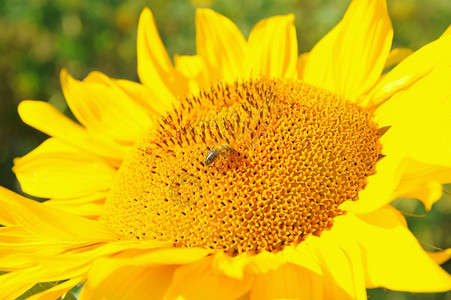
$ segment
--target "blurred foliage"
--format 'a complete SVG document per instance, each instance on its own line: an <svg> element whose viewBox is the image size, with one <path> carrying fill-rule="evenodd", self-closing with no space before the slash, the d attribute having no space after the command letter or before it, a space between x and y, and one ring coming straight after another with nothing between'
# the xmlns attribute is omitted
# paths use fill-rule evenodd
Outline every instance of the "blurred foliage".
<svg viewBox="0 0 451 300"><path fill-rule="evenodd" d="M19 187L11 170L13 158L27 153L44 140L47 136L21 123L16 110L18 103L25 99L37 99L49 101L60 110L70 115L59 85L59 71L66 67L74 77L81 79L91 71L98 70L112 77L138 80L136 69L136 31L140 12L146 6L150 7L154 14L161 35L171 57L176 53L195 54L195 26L194 19L196 7L209 7L229 17L247 36L254 25L263 18L278 14L295 13L300 52L306 52L342 18L351 0L316 1L300 0L252 0L248 1L232 0L151 0L120 1L82 0L1 0L0 8L0 185L18 191ZM451 6L449 0L387 0L395 34L393 47L408 47L415 50L438 37L451 24ZM449 195L451 187L446 186L448 192L425 217L406 216L409 225L425 249L432 250L431 246L442 248L451 246L450 221L451 203ZM445 299L451 295L447 293L429 295L393 292L378 290L369 290L369 299ZM400 210L420 215L425 214L423 206L416 201L400 199L393 202ZM446 263L445 268L450 272L451 264Z"/></svg>

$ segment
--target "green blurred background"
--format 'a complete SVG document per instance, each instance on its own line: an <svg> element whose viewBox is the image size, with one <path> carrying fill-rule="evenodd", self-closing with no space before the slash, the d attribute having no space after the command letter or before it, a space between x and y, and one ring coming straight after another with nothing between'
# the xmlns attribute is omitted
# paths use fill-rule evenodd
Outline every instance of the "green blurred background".
<svg viewBox="0 0 451 300"><path fill-rule="evenodd" d="M17 114L17 105L21 100L32 99L48 101L70 116L59 85L59 71L66 67L74 77L81 79L91 71L96 70L106 73L110 77L137 80L136 63L136 35L139 16L142 9L147 6L153 11L161 35L171 57L176 53L195 54L195 34L194 17L196 7L210 7L233 20L246 36L259 19L278 14L295 13L300 52L306 52L340 20L351 0L318 1L296 0L219 0L215 1L201 0L152 0L121 1L79 0L0 0L0 181L0 185L16 191L21 191L11 170L13 157L24 155L42 142L46 136L22 123ZM388 0L388 6L395 32L394 47L408 47L415 50L440 36L451 22L451 2L447 0ZM451 205L450 188L448 184L443 198L426 217L406 216L409 226L426 249L451 247ZM390 292L379 289L368 291L369 299L451 299L450 292L432 295ZM425 213L422 205L408 199L398 199L393 203L401 210L420 215ZM450 272L451 262L443 266Z"/></svg>

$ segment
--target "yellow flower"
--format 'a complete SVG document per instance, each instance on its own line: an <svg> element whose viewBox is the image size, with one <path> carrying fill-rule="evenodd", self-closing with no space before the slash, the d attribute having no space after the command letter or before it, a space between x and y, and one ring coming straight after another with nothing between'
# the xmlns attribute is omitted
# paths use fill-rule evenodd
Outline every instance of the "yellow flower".
<svg viewBox="0 0 451 300"><path fill-rule="evenodd" d="M394 290L418 292L448 291L451 287L451 277L437 265L451 257L450 250L427 254L407 228L404 217L388 203L397 197L418 197L428 209L441 197L441 184L451 182L451 91L448 84L451 73L451 30L414 53L402 48L390 51L393 32L385 1L354 0L341 22L310 51L299 57L292 15L271 17L256 24L247 41L230 20L210 10L201 8L196 13L197 56L176 56L173 66L159 37L150 10L143 10L138 31L138 72L142 84L124 80L115 80L94 71L81 82L62 70L61 83L68 104L81 126L42 101L23 101L18 110L24 122L52 136L35 150L15 162L14 170L25 193L51 199L40 204L2 188L0 192L1 258L0 294L6 299L16 298L39 282L59 282L34 298L55 299L82 282L81 299L247 299L366 299L366 288L383 287Z"/></svg>

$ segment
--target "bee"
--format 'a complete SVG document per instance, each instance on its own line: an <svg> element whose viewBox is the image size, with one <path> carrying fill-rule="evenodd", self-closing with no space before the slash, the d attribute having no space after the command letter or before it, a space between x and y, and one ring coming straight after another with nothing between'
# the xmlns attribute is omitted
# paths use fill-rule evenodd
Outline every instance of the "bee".
<svg viewBox="0 0 451 300"><path fill-rule="evenodd" d="M225 144L223 144L223 145L217 148L215 147L208 153L205 159L205 166L207 166L211 165L218 160L221 155L225 155L229 153L233 150L229 145Z"/></svg>

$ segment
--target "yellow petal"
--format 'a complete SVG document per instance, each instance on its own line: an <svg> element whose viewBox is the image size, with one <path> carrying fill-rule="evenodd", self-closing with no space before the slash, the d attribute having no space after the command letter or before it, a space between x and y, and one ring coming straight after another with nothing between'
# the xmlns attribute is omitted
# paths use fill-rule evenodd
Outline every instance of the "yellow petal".
<svg viewBox="0 0 451 300"><path fill-rule="evenodd" d="M32 237L28 232L28 238L17 239L17 238L1 234L0 238L2 241L0 244L0 264L2 271L14 271L26 268L28 268L37 264L41 257L53 257L62 253L77 244L72 241L66 242L68 241L43 240L41 236L36 236Z"/></svg>
<svg viewBox="0 0 451 300"><path fill-rule="evenodd" d="M210 83L209 75L204 60L198 55L189 56L185 55L175 55L174 59L176 67L176 69L180 72L185 76L190 79L190 84L193 80L195 82L197 87L195 89L196 90L200 88L207 88ZM190 90L194 89L193 88L191 86ZM193 93L193 91L190 92Z"/></svg>
<svg viewBox="0 0 451 300"><path fill-rule="evenodd" d="M31 257L29 254L34 252L40 256L52 256L63 251L69 247L73 247L73 245L79 243L72 241L68 241L45 239L41 236L35 236L33 235L23 227L19 225L14 225L16 222L13 215L11 215L13 225L8 224L4 227L0 227L0 266L2 266L2 270L14 270L26 266L32 265L36 263L35 257ZM6 256L22 261L23 266L16 266L15 263L11 263Z"/></svg>
<svg viewBox="0 0 451 300"><path fill-rule="evenodd" d="M439 292L451 289L451 277L433 261L421 247L416 239L405 225L405 219L397 210L390 206L387 206L369 214L356 216L350 214L345 217L338 217L331 231L338 236L349 236L352 232L352 237L359 243L364 254L364 266L367 288L384 287L392 290L416 292Z"/></svg>
<svg viewBox="0 0 451 300"><path fill-rule="evenodd" d="M264 251L258 254L250 256L247 264L246 265L246 270L254 274L258 274L265 273L269 271L273 270L290 261L281 253L275 253Z"/></svg>
<svg viewBox="0 0 451 300"><path fill-rule="evenodd" d="M201 76L205 77L205 63L200 55L175 55L174 58L176 69L180 71L182 74L188 78L193 79L197 78Z"/></svg>
<svg viewBox="0 0 451 300"><path fill-rule="evenodd" d="M229 277L241 280L244 278L246 272L257 274L266 273L277 268L290 261L283 252L275 253L264 251L257 254L251 254L245 253L232 257L223 253L216 253L211 266L217 271Z"/></svg>
<svg viewBox="0 0 451 300"><path fill-rule="evenodd" d="M58 284L53 287L49 289L39 293L32 296L26 299L30 300L52 300L57 299L67 292L82 281L84 277L75 277L77 278L72 278L62 283Z"/></svg>
<svg viewBox="0 0 451 300"><path fill-rule="evenodd" d="M83 81L79 81L72 78L64 68L61 72L61 83L64 95L71 110L77 118L87 129L97 133L99 135L107 136L121 143L132 144L149 128L152 123L149 117L138 104L119 88L115 85L113 81L102 74L97 72L93 72Z"/></svg>
<svg viewBox="0 0 451 300"><path fill-rule="evenodd" d="M447 27L447 28L441 36L442 37L446 36L450 36L451 34L451 25Z"/></svg>
<svg viewBox="0 0 451 300"><path fill-rule="evenodd" d="M0 276L0 293L4 299L17 299L21 295L34 286L39 281L35 281L34 275L39 267L35 267L33 268L29 268L13 272Z"/></svg>
<svg viewBox="0 0 451 300"><path fill-rule="evenodd" d="M121 100L125 103L119 103L122 105L129 105L130 113L138 113L137 118L143 118L143 120L136 120L139 122L147 123L147 117L143 115L145 114L159 117L161 114L166 112L172 106L166 100L155 97L147 87L139 83L123 79L112 79L99 72L92 72L82 81L96 83L103 85L107 88L112 90L115 94L121 97L125 97L126 100Z"/></svg>
<svg viewBox="0 0 451 300"><path fill-rule="evenodd" d="M199 261L189 264L180 267L175 271L173 281L166 295L166 299L173 299L180 297L183 299L235 299L244 295L250 288L252 281L252 276L246 276L241 280L234 279L214 271L212 265L213 257L209 256Z"/></svg>
<svg viewBox="0 0 451 300"><path fill-rule="evenodd" d="M377 163L377 174L368 177L368 183L364 190L359 192L359 200L355 201L346 201L339 207L345 210L357 214L363 214L368 213L386 205L396 198L401 197L415 198L421 200L424 204L426 209L430 210L433 204L441 198L442 192L442 184L448 182L451 175L451 169L438 165L422 163L408 157L401 157L397 154L392 154L385 157Z"/></svg>
<svg viewBox="0 0 451 300"><path fill-rule="evenodd" d="M309 247L309 241L296 246L288 246L282 250L282 254L286 261L307 269L316 274L323 276L324 273L321 267L318 263L316 259L311 254L313 253Z"/></svg>
<svg viewBox="0 0 451 300"><path fill-rule="evenodd" d="M99 259L92 265L88 274L88 279L81 292L80 299L141 299L145 300L150 299L162 299L172 279L176 266L170 266L166 265L153 267L127 266L116 265L113 259Z"/></svg>
<svg viewBox="0 0 451 300"><path fill-rule="evenodd" d="M447 58L448 64L443 62L421 78L415 81L407 90L397 94L388 101L384 102L375 112L375 120L382 126L392 126L389 130L381 139L383 146L383 154L388 155L382 161L391 156L404 157L403 167L399 186L396 188L395 197L411 197L421 199L428 210L441 196L441 184L450 182L451 172L451 121L451 91L447 88L451 74L451 59Z"/></svg>
<svg viewBox="0 0 451 300"><path fill-rule="evenodd" d="M248 42L249 50L246 63L248 64L248 73L255 76L261 75L272 78L297 78L297 72L296 67L297 63L298 51L296 34L296 30L294 24L294 14L284 16L276 16L260 21L251 31Z"/></svg>
<svg viewBox="0 0 451 300"><path fill-rule="evenodd" d="M281 251L274 253L263 251L257 254L242 254L235 257L231 257L227 255L216 254L213 266L219 271L224 272L227 276L239 279L242 278L245 272L249 272L255 274L263 274L277 269L281 266L287 263L293 263L299 266L306 268L315 273L321 274L321 270L316 263L309 257L305 257L305 252L299 252L299 248L288 246Z"/></svg>
<svg viewBox="0 0 451 300"><path fill-rule="evenodd" d="M55 207L60 205L65 207L64 202L71 203L75 206L80 205L92 203L104 204L105 201L107 196L107 192L97 192L99 193L94 193L86 196L84 197L80 197L67 199L61 199L57 198L51 199L43 203L46 205L49 205Z"/></svg>
<svg viewBox="0 0 451 300"><path fill-rule="evenodd" d="M375 106L379 105L401 90L405 89L414 84L417 80L430 73L433 68L439 64L443 64L446 59L450 59L448 53L451 53L451 35L444 35L437 40L426 45L409 56L388 73L377 84L362 102L362 105L369 106Z"/></svg>
<svg viewBox="0 0 451 300"><path fill-rule="evenodd" d="M237 255L239 256L232 257L224 253L219 252L215 254L212 263L212 267L217 270L222 272L226 276L240 280L244 279L244 270L246 266L249 262L249 255L245 254Z"/></svg>
<svg viewBox="0 0 451 300"><path fill-rule="evenodd" d="M297 66L298 74L298 78L301 80L303 80L304 76L304 69L306 64L309 57L309 53L304 53L300 55L298 59Z"/></svg>
<svg viewBox="0 0 451 300"><path fill-rule="evenodd" d="M447 58L441 65L437 66L426 75L417 81L407 90L393 97L378 108L375 113L375 120L382 126L391 126L390 130L383 137L383 151L385 155L397 154L411 157L421 162L444 166L451 168L451 125L451 91L448 87L451 74L451 58Z"/></svg>
<svg viewBox="0 0 451 300"><path fill-rule="evenodd" d="M153 118L158 118L172 108L171 104L166 99L162 99L153 93L150 89L143 85L129 80L120 79L114 81L121 90L126 93L130 99L132 99L137 103L146 109L148 114Z"/></svg>
<svg viewBox="0 0 451 300"><path fill-rule="evenodd" d="M205 249L193 248L183 248L185 249L166 247L159 249L165 244L153 242L130 241L112 243L103 246L88 254L88 256L82 254L81 259L92 259L99 257L91 265L88 275L88 280L82 294L90 299L96 299L101 296L113 299L116 299L115 295L120 299L150 299L161 298L166 291L172 279L172 275L178 264L186 264L203 258L209 251ZM129 290L125 290L119 289L117 294L111 294L108 290L115 291L111 287L116 285L116 280L122 281L122 273L128 274L126 278L131 277L133 279L128 286ZM145 278L135 278L135 276L140 276ZM142 287L141 284L147 284ZM153 296L149 297L148 293Z"/></svg>
<svg viewBox="0 0 451 300"><path fill-rule="evenodd" d="M396 48L391 51L390 52L385 63L384 69L395 65L402 61L414 52L412 50L408 48Z"/></svg>
<svg viewBox="0 0 451 300"><path fill-rule="evenodd" d="M172 265L179 264L186 264L201 260L206 256L212 252L211 250L202 248L184 248L164 247L160 247L152 251L147 250L147 248L143 247L147 251L135 251L137 252L129 251L118 257L116 259L121 261L121 264L138 266L162 264ZM157 242L149 242L150 247ZM168 242L162 245L170 245L170 243Z"/></svg>
<svg viewBox="0 0 451 300"><path fill-rule="evenodd" d="M391 47L393 32L390 20L387 11L385 0L355 0L350 5L342 21L327 35L312 50L304 70L304 80L311 84L325 88L341 95L350 100L354 101L375 84L382 72L386 59Z"/></svg>
<svg viewBox="0 0 451 300"><path fill-rule="evenodd" d="M62 272L56 269L48 270L38 265L32 267L8 273L0 276L0 293L3 299L15 299L35 285L41 282L50 282L61 281L70 278L76 278L81 276L86 270L86 268L80 268L66 272L64 269Z"/></svg>
<svg viewBox="0 0 451 300"><path fill-rule="evenodd" d="M301 247L304 246L318 263L322 269L322 275L321 277L324 282L324 291L325 299L367 299L366 294L364 278L364 267L362 261L362 256L361 249L354 239L343 236L338 236L330 232L323 232L320 237L312 236L305 241L305 245L301 245L300 251L307 251ZM347 241L346 248L343 247L344 241Z"/></svg>
<svg viewBox="0 0 451 300"><path fill-rule="evenodd" d="M442 264L448 261L451 257L451 248L448 248L448 249L440 251L434 252L428 252L428 255L438 264Z"/></svg>
<svg viewBox="0 0 451 300"><path fill-rule="evenodd" d="M42 204L70 212L77 215L93 219L97 219L100 215L103 210L103 206L105 202L107 196L107 192L99 192L101 193L96 193L83 197L68 199L50 199Z"/></svg>
<svg viewBox="0 0 451 300"><path fill-rule="evenodd" d="M10 222L7 223L5 227L0 227L0 242L19 243L26 243L31 241L35 241L40 238L31 236L28 232L24 231L22 227L13 225L15 223L13 219L10 219Z"/></svg>
<svg viewBox="0 0 451 300"><path fill-rule="evenodd" d="M126 266L142 266L173 265L188 264L202 259L212 251L199 248L174 248L170 242L145 241L129 240L118 240L105 243L98 242L96 243L80 243L67 246L65 252L53 257L44 258L40 258L40 263L48 269L56 267L70 269L68 270L84 265L89 265L95 260L104 257L113 257L115 265L119 267Z"/></svg>
<svg viewBox="0 0 451 300"><path fill-rule="evenodd" d="M114 166L119 166L127 152L127 148L118 144L107 138L99 135L94 135L90 133L84 128L74 122L65 116L48 103L40 101L31 101L27 100L20 103L18 108L19 114L23 121L27 124L76 148L80 149L89 153L93 153L99 155L108 159L108 162Z"/></svg>
<svg viewBox="0 0 451 300"><path fill-rule="evenodd" d="M149 259L149 252L153 253L159 249L165 249L169 247L170 243L164 242L146 241L121 241L116 239L116 241L100 242L88 242L80 241L65 245L64 251L60 252L55 252L55 255L49 255L40 251L34 255L35 259L41 266L47 270L57 272L70 272L74 270L91 266L93 262L99 259L107 257L114 257L115 263L124 266L132 266L159 265L164 264L168 265L172 263L166 263L169 259L158 262L154 258L162 257L158 253ZM191 261L199 258L192 256L191 256L192 257L182 259L172 258L172 261ZM144 255L148 260L142 260ZM143 261L145 261L145 264L139 264Z"/></svg>
<svg viewBox="0 0 451 300"><path fill-rule="evenodd" d="M256 276L250 294L250 300L281 299L347 299L345 298L325 298L324 290L325 291L323 278L317 274L311 272L294 264L288 263L281 266L276 270Z"/></svg>
<svg viewBox="0 0 451 300"><path fill-rule="evenodd" d="M33 234L51 239L56 239L72 241L94 241L113 240L118 239L116 235L104 227L101 223L77 216L54 208L48 207L29 199L27 199L4 188L0 187L0 221L5 217L6 219L13 220L15 224L22 226L25 230Z"/></svg>
<svg viewBox="0 0 451 300"><path fill-rule="evenodd" d="M450 182L451 174L451 168L445 168L442 166L438 166L419 162L412 159L406 159L404 165L404 171L399 184L395 191L395 197L415 198L421 200L427 210L430 210L433 204L441 198L442 194L442 183L446 183Z"/></svg>
<svg viewBox="0 0 451 300"><path fill-rule="evenodd" d="M359 199L356 201L346 201L341 204L340 208L353 213L358 214L367 213L375 210L391 202L395 197L395 191L402 176L402 172L404 168L403 163L405 163L401 157L394 155L388 155L379 161L376 166L377 174L367 177L368 184L363 190L359 192Z"/></svg>
<svg viewBox="0 0 451 300"><path fill-rule="evenodd" d="M187 94L188 90L187 81L183 76L175 71L164 46L158 33L152 13L147 7L142 11L139 22L137 42L138 74L141 82L149 88L156 97L172 105L176 100L176 96Z"/></svg>
<svg viewBox="0 0 451 300"><path fill-rule="evenodd" d="M80 204L76 204L77 201L69 201L61 200L57 202L59 203L55 203L55 201L46 201L45 204L49 206L57 208L61 210L67 211L77 215L91 219L98 219L102 213L104 204L88 203Z"/></svg>
<svg viewBox="0 0 451 300"><path fill-rule="evenodd" d="M209 74L209 81L219 80L228 82L233 81L243 76L243 59L245 54L246 44L244 37L234 23L227 18L209 9L197 9L196 14L196 47L198 55L201 56L207 67Z"/></svg>
<svg viewBox="0 0 451 300"><path fill-rule="evenodd" d="M48 139L37 148L25 156L14 160L14 165L13 169L20 183L23 190L28 194L44 198L71 198L85 196L94 193L108 190L115 174L116 170L97 157L78 150L71 147L54 139Z"/></svg>
<svg viewBox="0 0 451 300"><path fill-rule="evenodd" d="M21 294L35 283L39 282L58 281L87 274L87 267L100 266L100 270L96 268L95 276L88 275L88 282L93 283L103 281L98 274L110 275L107 271L114 271L108 268L112 262L114 266L123 267L128 270L138 267L142 267L139 260L133 265L123 263L131 261L126 259L116 259L120 256L127 256L123 253L137 252L139 248L141 253L146 254L153 249L169 246L165 243L136 241L121 241L106 243L91 243L67 244L64 251L56 252L48 252L47 249L59 249L63 241L59 241L53 245L42 245L36 244L34 251L24 252L23 257L27 257L32 264L38 263L40 265L33 267L25 266L27 269L12 272L5 276L0 276L0 294L3 287L9 293L14 292ZM162 264L159 260L152 264L157 267ZM175 259L187 261L186 256L182 259L175 257ZM142 292L139 288L136 292L134 289L131 293ZM108 257L108 263L103 264L107 259L104 257ZM107 279L106 284L111 283ZM1 260L0 265L4 265ZM118 274L112 274L113 277Z"/></svg>
<svg viewBox="0 0 451 300"><path fill-rule="evenodd" d="M333 76L333 70L334 53L333 51L336 40L341 31L341 23L339 23L317 43L307 57L304 57L304 62L302 70L302 79L306 82L318 87L322 87L331 91L336 91L336 83Z"/></svg>

